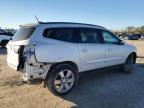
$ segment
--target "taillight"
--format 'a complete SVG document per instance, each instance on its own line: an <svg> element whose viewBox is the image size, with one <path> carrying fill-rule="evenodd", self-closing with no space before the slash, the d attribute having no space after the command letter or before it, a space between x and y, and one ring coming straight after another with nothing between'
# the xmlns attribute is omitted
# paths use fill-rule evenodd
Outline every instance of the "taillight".
<svg viewBox="0 0 144 108"><path fill-rule="evenodd" d="M15 53L19 53L19 50L20 46L16 45L12 47L14 48L13 49Z"/></svg>
<svg viewBox="0 0 144 108"><path fill-rule="evenodd" d="M6 48L10 50L12 49L12 46L9 44L8 45L7 43Z"/></svg>

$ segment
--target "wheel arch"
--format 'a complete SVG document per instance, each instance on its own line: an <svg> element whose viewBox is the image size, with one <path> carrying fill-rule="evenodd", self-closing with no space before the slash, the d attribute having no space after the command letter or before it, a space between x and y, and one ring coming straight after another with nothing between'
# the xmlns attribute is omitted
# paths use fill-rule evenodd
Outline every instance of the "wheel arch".
<svg viewBox="0 0 144 108"><path fill-rule="evenodd" d="M72 61L65 61L61 62L55 63L50 66L50 68L47 73L46 78L50 75L53 69L57 66L61 64L67 64L74 67L77 71L78 73L79 71L79 69L77 64Z"/></svg>
<svg viewBox="0 0 144 108"><path fill-rule="evenodd" d="M51 65L49 70L48 71L46 76L44 80L44 86L46 89L46 80L49 76L54 68L59 65L62 64L68 64L74 67L77 71L78 72L79 72L78 65L75 63L71 61L65 61L61 62L55 63Z"/></svg>
<svg viewBox="0 0 144 108"><path fill-rule="evenodd" d="M128 57L132 55L134 56L134 59L133 64L137 63L136 62L137 56L136 52L133 52L129 54Z"/></svg>

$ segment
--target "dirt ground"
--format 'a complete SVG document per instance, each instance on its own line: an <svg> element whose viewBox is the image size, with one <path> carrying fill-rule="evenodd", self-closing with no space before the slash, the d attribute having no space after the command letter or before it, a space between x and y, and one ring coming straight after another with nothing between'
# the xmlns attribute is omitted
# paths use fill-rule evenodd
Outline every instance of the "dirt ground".
<svg viewBox="0 0 144 108"><path fill-rule="evenodd" d="M19 73L8 67L6 63L6 50L4 49L0 49L0 108L78 108L132 108L143 108L144 106L144 59L140 58L137 60L137 64L135 66L135 72L131 74L127 74L120 72L116 69L110 70L104 70L99 72L95 72L85 73L81 75L80 74L80 79L76 88L69 94L63 97L59 97L55 96L51 93L38 81L28 84L22 81ZM143 56L144 46L144 41L130 41L127 43L133 44L137 46L139 55Z"/></svg>

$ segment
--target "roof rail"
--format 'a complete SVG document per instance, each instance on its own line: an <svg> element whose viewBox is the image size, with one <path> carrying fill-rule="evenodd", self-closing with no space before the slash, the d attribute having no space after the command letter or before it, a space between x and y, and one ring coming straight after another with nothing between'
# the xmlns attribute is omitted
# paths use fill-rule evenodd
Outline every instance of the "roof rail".
<svg viewBox="0 0 144 108"><path fill-rule="evenodd" d="M90 24L83 23L71 22L39 22L39 24L77 24L86 25L98 27L104 28L106 28L98 25Z"/></svg>

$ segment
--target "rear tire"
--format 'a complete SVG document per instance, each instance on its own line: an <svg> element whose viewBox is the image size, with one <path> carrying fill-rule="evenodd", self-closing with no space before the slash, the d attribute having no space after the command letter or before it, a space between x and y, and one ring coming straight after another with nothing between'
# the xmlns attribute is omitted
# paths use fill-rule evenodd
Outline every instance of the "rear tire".
<svg viewBox="0 0 144 108"><path fill-rule="evenodd" d="M134 55L132 54L130 55L129 55L125 63L122 65L121 70L126 73L132 73L134 70Z"/></svg>
<svg viewBox="0 0 144 108"><path fill-rule="evenodd" d="M50 91L56 95L60 95L58 96L64 95L72 91L76 84L78 80L78 74L77 69L70 65L66 64L59 64L61 65L57 65L53 70L51 70L50 74L46 79L46 85Z"/></svg>

